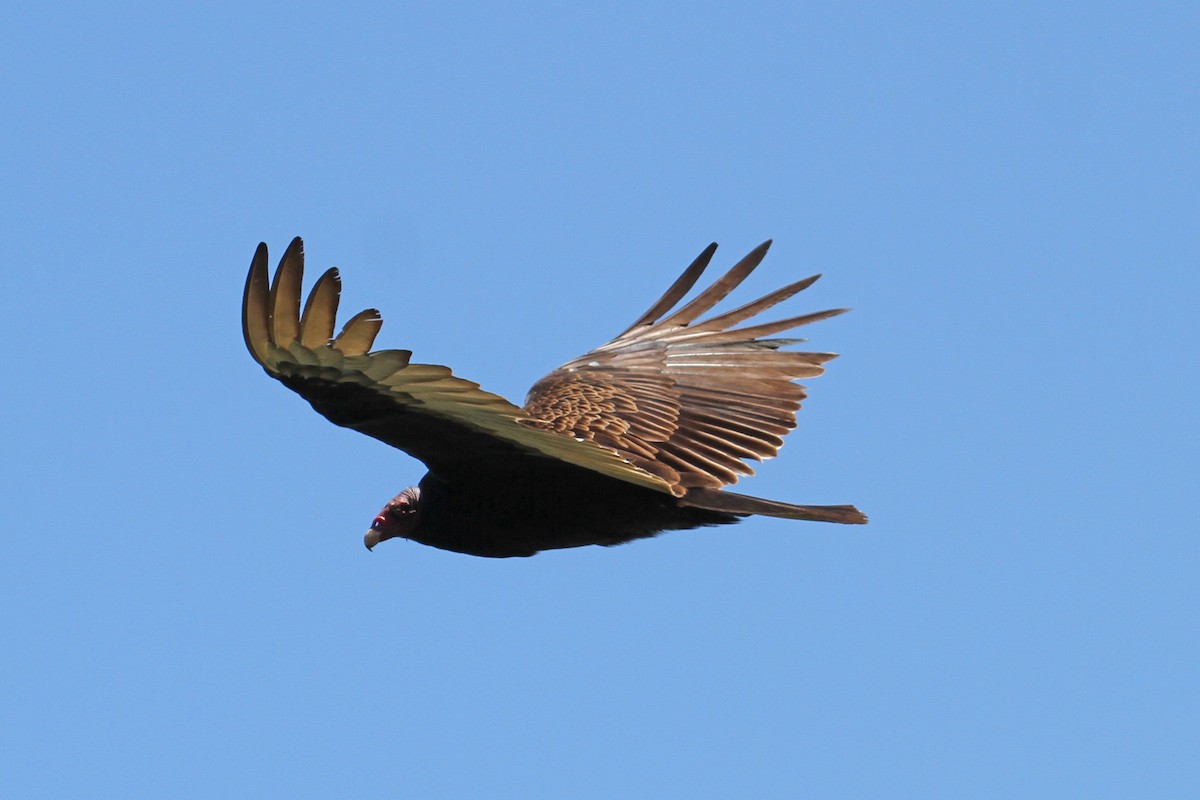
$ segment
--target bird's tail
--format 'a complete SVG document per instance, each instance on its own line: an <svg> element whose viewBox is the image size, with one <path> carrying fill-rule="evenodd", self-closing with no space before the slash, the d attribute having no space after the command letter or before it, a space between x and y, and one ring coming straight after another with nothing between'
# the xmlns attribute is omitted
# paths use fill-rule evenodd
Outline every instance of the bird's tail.
<svg viewBox="0 0 1200 800"><path fill-rule="evenodd" d="M691 488L684 497L678 498L678 503L687 506L742 515L763 515L781 518L852 524L867 524L867 516L851 505L817 506L796 505L719 490L700 488Z"/></svg>

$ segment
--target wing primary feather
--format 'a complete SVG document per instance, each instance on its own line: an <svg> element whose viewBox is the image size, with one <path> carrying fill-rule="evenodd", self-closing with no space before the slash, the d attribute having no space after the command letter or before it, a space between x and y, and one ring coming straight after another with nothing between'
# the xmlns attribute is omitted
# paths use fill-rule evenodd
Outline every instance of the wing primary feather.
<svg viewBox="0 0 1200 800"><path fill-rule="evenodd" d="M354 356L366 354L370 350L376 336L381 328L383 320L378 309L366 309L350 319L345 325L334 341L333 346L347 356Z"/></svg>
<svg viewBox="0 0 1200 800"><path fill-rule="evenodd" d="M686 325L707 311L723 299L734 289L761 263L771 244L770 239L755 248L719 279L681 309L660 322L659 325L665 327Z"/></svg>
<svg viewBox="0 0 1200 800"><path fill-rule="evenodd" d="M643 325L653 324L660 316L668 311L686 295L696 283L710 262L718 246L714 241L708 245L702 252L676 280L662 297L648 310L618 336L618 338Z"/></svg>
<svg viewBox="0 0 1200 800"><path fill-rule="evenodd" d="M749 319L805 290L818 280L822 275L817 274L791 284L724 314L713 317L692 328L693 331L720 331L725 330L742 321Z"/></svg>
<svg viewBox="0 0 1200 800"><path fill-rule="evenodd" d="M765 323L728 332L737 333L746 339L755 339L792 329L826 319L838 316L849 311L848 307L811 313L769 323Z"/></svg>
<svg viewBox="0 0 1200 800"><path fill-rule="evenodd" d="M292 240L282 257L271 285L271 325L273 333L272 341L282 348L298 338L299 311L304 261L303 244L301 238L297 237Z"/></svg>
<svg viewBox="0 0 1200 800"><path fill-rule="evenodd" d="M268 284L268 250L265 243L260 243L252 260L248 274L243 299L243 334L248 350L260 366L266 367L271 335L269 325L270 309L270 300Z"/></svg>
<svg viewBox="0 0 1200 800"><path fill-rule="evenodd" d="M333 336L340 292L340 277L337 268L330 268L323 273L314 286L305 305L303 314L300 318L300 343L307 348L319 347L329 343Z"/></svg>

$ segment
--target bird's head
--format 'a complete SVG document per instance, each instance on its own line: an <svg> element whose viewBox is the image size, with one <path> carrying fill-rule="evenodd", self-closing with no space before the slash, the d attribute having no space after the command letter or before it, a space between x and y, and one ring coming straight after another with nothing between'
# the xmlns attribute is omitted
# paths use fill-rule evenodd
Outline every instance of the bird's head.
<svg viewBox="0 0 1200 800"><path fill-rule="evenodd" d="M367 550L371 549L380 542L397 537L408 537L417 524L419 517L420 488L410 486L388 502L374 520L364 539Z"/></svg>

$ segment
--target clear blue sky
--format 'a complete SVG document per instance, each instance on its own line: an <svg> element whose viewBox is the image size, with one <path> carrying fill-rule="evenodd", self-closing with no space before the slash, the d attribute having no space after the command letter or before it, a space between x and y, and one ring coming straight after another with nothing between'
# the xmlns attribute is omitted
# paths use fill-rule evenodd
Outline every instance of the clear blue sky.
<svg viewBox="0 0 1200 800"><path fill-rule="evenodd" d="M1184 797L1200 792L1197 779L1197 356L1200 16L1194 4L608 4L585 11L558 4L107 4L13 7L0 34L0 170L5 484L0 565L0 790L6 797L839 798ZM382 503L424 472L419 462L325 421L259 370L242 348L238 309L245 270L259 240L277 256L293 235L304 235L311 269L342 267L345 311L377 305L387 320L377 345L407 348L517 401L539 375L621 331L713 239L723 267L769 236L777 244L736 302L817 271L826 278L785 308L792 314L846 304L856 311L810 329L814 346L844 354L811 389L797 432L744 490L801 503L854 502L873 516L867 529L763 520L636 543L492 562L393 541L367 554L361 534Z"/></svg>

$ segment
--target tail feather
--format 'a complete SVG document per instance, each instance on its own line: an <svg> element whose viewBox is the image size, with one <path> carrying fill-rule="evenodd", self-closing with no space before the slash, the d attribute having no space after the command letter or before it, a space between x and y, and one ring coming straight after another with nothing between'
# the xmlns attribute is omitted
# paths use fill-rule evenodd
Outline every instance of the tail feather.
<svg viewBox="0 0 1200 800"><path fill-rule="evenodd" d="M742 515L762 515L780 518L851 524L867 524L868 517L852 505L818 506L795 505L726 491L703 488L691 488L684 497L677 499L681 505Z"/></svg>

